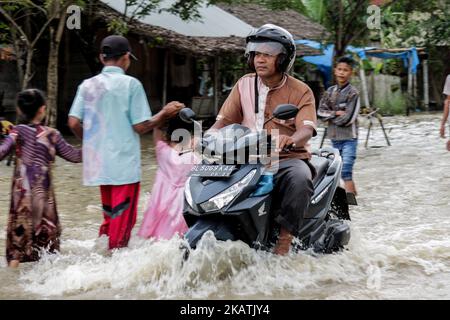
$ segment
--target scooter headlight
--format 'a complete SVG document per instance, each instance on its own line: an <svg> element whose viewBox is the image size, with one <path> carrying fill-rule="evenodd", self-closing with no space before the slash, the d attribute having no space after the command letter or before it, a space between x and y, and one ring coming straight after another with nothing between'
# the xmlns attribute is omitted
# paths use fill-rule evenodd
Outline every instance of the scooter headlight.
<svg viewBox="0 0 450 320"><path fill-rule="evenodd" d="M207 212L210 211L221 210L224 206L229 204L243 189L245 187L249 184L256 172L256 169L251 170L243 179L237 182L228 188L212 198L208 201L203 203L200 205L203 210Z"/></svg>
<svg viewBox="0 0 450 320"><path fill-rule="evenodd" d="M193 202L191 193L190 189L190 185L191 177L190 177L186 180L184 192L186 201L187 201L190 206L193 207Z"/></svg>

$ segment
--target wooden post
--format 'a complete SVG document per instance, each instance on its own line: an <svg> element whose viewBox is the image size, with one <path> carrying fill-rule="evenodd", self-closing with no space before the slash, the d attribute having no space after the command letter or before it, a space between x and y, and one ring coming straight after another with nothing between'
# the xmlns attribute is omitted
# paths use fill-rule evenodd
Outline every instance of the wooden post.
<svg viewBox="0 0 450 320"><path fill-rule="evenodd" d="M371 117L369 117L369 124L367 132L365 144L365 148L368 148L368 144L371 128L373 124L372 121Z"/></svg>
<svg viewBox="0 0 450 320"><path fill-rule="evenodd" d="M219 82L219 68L220 58L219 56L215 56L214 61L214 115L217 115L219 111L219 97L220 93Z"/></svg>
<svg viewBox="0 0 450 320"><path fill-rule="evenodd" d="M412 95L412 77L411 68L412 67L408 66L408 93L411 97Z"/></svg>
<svg viewBox="0 0 450 320"><path fill-rule="evenodd" d="M70 82L70 78L71 72L70 68L71 64L70 65L71 50L69 50L70 46L70 32L65 32L63 36L64 38L64 48L63 61L64 65L63 72L63 82L59 82L59 86L61 94L61 98L64 114L68 114L70 109L69 100L69 94L68 85Z"/></svg>
<svg viewBox="0 0 450 320"><path fill-rule="evenodd" d="M166 105L167 101L167 92L168 74L169 56L169 52L166 48L164 61L163 78L163 90L162 103L162 107L164 107Z"/></svg>
<svg viewBox="0 0 450 320"><path fill-rule="evenodd" d="M372 101L374 104L375 106L375 73L376 72L372 71L370 73L370 88L369 101Z"/></svg>
<svg viewBox="0 0 450 320"><path fill-rule="evenodd" d="M151 80L150 75L151 73L149 65L150 65L149 61L150 57L149 51L149 47L145 39L140 39L138 44L141 44L143 55L141 72L141 76L143 80L143 84L144 88L147 93L152 93L151 87L150 86ZM150 98L150 95L147 97ZM153 107L155 106L150 106Z"/></svg>
<svg viewBox="0 0 450 320"><path fill-rule="evenodd" d="M407 87L407 91L410 96L412 96L412 74L411 59L409 59L408 68L408 78Z"/></svg>
<svg viewBox="0 0 450 320"><path fill-rule="evenodd" d="M414 110L416 110L417 106L418 103L416 102L418 101L417 96L418 96L417 93L417 74L413 74L413 96L414 106Z"/></svg>
<svg viewBox="0 0 450 320"><path fill-rule="evenodd" d="M429 86L428 67L428 60L426 59L424 59L422 63L423 73L423 89L424 105L425 111L429 112Z"/></svg>
<svg viewBox="0 0 450 320"><path fill-rule="evenodd" d="M365 73L362 62L361 60L360 67L360 75L362 86L363 93L365 105L366 108L369 108L370 106L368 91L367 87L367 83Z"/></svg>
<svg viewBox="0 0 450 320"><path fill-rule="evenodd" d="M391 146L389 139L383 124L382 120L382 116L378 113L375 114L375 115L377 118L379 122L383 132L385 138L388 145L389 146Z"/></svg>
<svg viewBox="0 0 450 320"><path fill-rule="evenodd" d="M407 88L408 98L406 114L408 117L409 113L410 107L409 103L410 104L412 100L413 90L413 86L412 67L412 57L410 57L408 63L408 77Z"/></svg>

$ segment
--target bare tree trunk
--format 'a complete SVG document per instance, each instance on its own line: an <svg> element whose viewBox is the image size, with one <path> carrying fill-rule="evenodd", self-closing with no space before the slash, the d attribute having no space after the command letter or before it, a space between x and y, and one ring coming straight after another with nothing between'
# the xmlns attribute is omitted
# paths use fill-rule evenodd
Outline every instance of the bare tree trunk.
<svg viewBox="0 0 450 320"><path fill-rule="evenodd" d="M25 64L25 71L22 84L22 90L27 89L30 82L34 75L34 73L32 69L32 65L34 53L34 45L31 45L28 41L27 43L26 61ZM28 35L32 35L32 30L30 21L30 17L27 15L25 19L24 25L23 28L24 32ZM28 8L25 12L29 12Z"/></svg>
<svg viewBox="0 0 450 320"><path fill-rule="evenodd" d="M19 79L22 90L27 88L29 82L33 75L31 73L34 43L30 43L29 39L27 35L24 31L17 23L10 14L7 13L0 5L0 12L9 22L11 26L13 41L14 49L18 58L17 61L17 66ZM23 41L26 47L26 52L25 71L20 63L21 61L20 56L22 56L21 51L21 47Z"/></svg>
<svg viewBox="0 0 450 320"><path fill-rule="evenodd" d="M21 60L22 55L20 42L20 38L17 36L17 32L16 29L12 28L11 31L13 43L14 51L16 55L16 64L18 77L19 85L22 86L23 84L24 74L23 69L20 63L21 63L22 59Z"/></svg>
<svg viewBox="0 0 450 320"><path fill-rule="evenodd" d="M43 26L41 28L35 37L33 41L30 40L30 36L27 35L31 34L32 28L30 24L30 19L27 15L25 22L25 26L21 27L15 19L6 11L4 7L0 6L0 12L9 22L10 28L17 32L16 39L20 39L19 42L23 41L26 45L26 54L25 71L23 75L23 79L21 85L22 89L26 89L30 81L34 74L32 74L32 61L35 47L38 41L52 20L55 16L50 16ZM32 2L34 8L41 8L38 10L46 11ZM24 29L28 30L28 33L25 32ZM20 47L16 48L20 51ZM19 68L22 66L18 66Z"/></svg>
<svg viewBox="0 0 450 320"><path fill-rule="evenodd" d="M53 40L55 30L50 26L50 35L51 35L49 56L48 60L47 77L47 98L46 107L47 105L46 125L51 127L55 127L56 123L57 115L57 96L58 84L57 86L58 78L58 46Z"/></svg>
<svg viewBox="0 0 450 320"><path fill-rule="evenodd" d="M49 26L50 36L50 43L47 73L47 105L46 125L52 127L56 127L57 122L58 100L58 71L59 53L59 49L66 21L67 14L65 10L66 6L61 9L59 2L55 2L54 10L62 10L55 30L55 24Z"/></svg>
<svg viewBox="0 0 450 320"><path fill-rule="evenodd" d="M333 0L334 4L332 9L337 10L338 14L337 26L336 31L335 37L334 50L332 60L332 68L334 68L335 64L337 58L342 56L343 55L345 51L345 47L343 47L344 32L343 28L344 24L343 18L344 20L344 10L342 0ZM335 83L335 76L333 71L332 74L332 83Z"/></svg>
<svg viewBox="0 0 450 320"><path fill-rule="evenodd" d="M339 18L338 25L337 40L337 44L335 49L336 53L335 57L339 57L343 55L345 49L343 46L344 32L343 28L344 20L343 22L344 16L344 10L342 0L338 0L338 6Z"/></svg>
<svg viewBox="0 0 450 320"><path fill-rule="evenodd" d="M28 87L29 82L34 75L34 72L32 75L32 62L34 51L33 47L31 46L27 46L26 60L25 64L26 64L25 68L25 72L23 78L22 86L22 90L27 89Z"/></svg>

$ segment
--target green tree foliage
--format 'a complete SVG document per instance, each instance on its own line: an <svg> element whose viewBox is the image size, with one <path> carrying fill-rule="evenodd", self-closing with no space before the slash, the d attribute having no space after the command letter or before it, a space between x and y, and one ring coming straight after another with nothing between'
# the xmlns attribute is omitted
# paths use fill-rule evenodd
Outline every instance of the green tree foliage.
<svg viewBox="0 0 450 320"><path fill-rule="evenodd" d="M326 1L318 0L305 0L309 14L312 18L324 25L331 34L331 39L326 39L332 41L335 46L335 56L341 56L345 54L346 47L350 44L357 45L366 45L370 31L367 25L367 20L369 16L367 10L370 5L370 0L330 0Z"/></svg>
<svg viewBox="0 0 450 320"><path fill-rule="evenodd" d="M5 22L1 21L0 22L0 44L5 43L11 42L9 41L8 40L10 32L10 30L8 26Z"/></svg>
<svg viewBox="0 0 450 320"><path fill-rule="evenodd" d="M310 18L319 23L323 25L325 25L326 16L327 12L327 0L302 0L303 4L305 8L305 14L307 14Z"/></svg>
<svg viewBox="0 0 450 320"><path fill-rule="evenodd" d="M392 47L399 46L417 46L446 45L450 45L450 3L446 1L435 0L421 1L398 0L383 12L383 31L384 35L383 39L385 44Z"/></svg>
<svg viewBox="0 0 450 320"><path fill-rule="evenodd" d="M17 66L21 87L26 88L34 75L33 65L34 55L38 41L45 37L49 40L49 50L47 72L47 116L48 124L52 126L56 125L58 90L58 73L59 47L63 35L68 14L67 10L70 5L87 6L95 6L100 0L0 0L0 41L12 44L18 57ZM135 19L156 11L168 11L174 14L178 14L183 20L198 17L198 9L201 4L206 3L206 0L177 0L170 8L161 8L162 0L124 0L124 10L120 19L114 19L109 22L109 29L115 33L124 34L128 33L128 25Z"/></svg>

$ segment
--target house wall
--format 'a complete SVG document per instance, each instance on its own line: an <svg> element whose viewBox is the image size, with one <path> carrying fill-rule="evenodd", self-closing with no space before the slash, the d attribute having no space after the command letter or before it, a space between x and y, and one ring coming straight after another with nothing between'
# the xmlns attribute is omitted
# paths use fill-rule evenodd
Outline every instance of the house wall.
<svg viewBox="0 0 450 320"><path fill-rule="evenodd" d="M145 39L138 36L130 35L128 38L134 54L138 58L138 62L133 60L127 74L135 77L141 81L143 85L153 114L161 110L162 106L163 86L165 49L152 47Z"/></svg>
<svg viewBox="0 0 450 320"><path fill-rule="evenodd" d="M373 98L373 107L380 107L384 109L401 109L406 108L406 102L403 94L401 88L401 79L399 76L395 76L383 74L378 74L373 76L370 87L369 92Z"/></svg>
<svg viewBox="0 0 450 320"><path fill-rule="evenodd" d="M407 108L409 103L407 99L406 88L402 88L402 77L384 74L367 74L366 77L370 107L373 109L379 108L384 115L402 114L406 114ZM366 107L366 105L363 93L363 87L359 76L353 76L350 82L359 90L361 107Z"/></svg>
<svg viewBox="0 0 450 320"><path fill-rule="evenodd" d="M60 92L59 105L58 126L64 126L67 121L67 116L76 93L78 86L83 80L96 75L101 71L102 66L98 60L96 69L92 71L85 59L98 59L98 57L87 57L81 53L77 46L78 41L72 34L61 49L59 87ZM138 61L132 60L129 70L127 70L127 74L140 80L143 85L153 113L158 112L161 108L163 68L164 54L165 50L146 46L138 37L128 36L134 55L138 57ZM96 36L96 41L94 45L98 48L102 39L107 35L103 30L99 30Z"/></svg>

